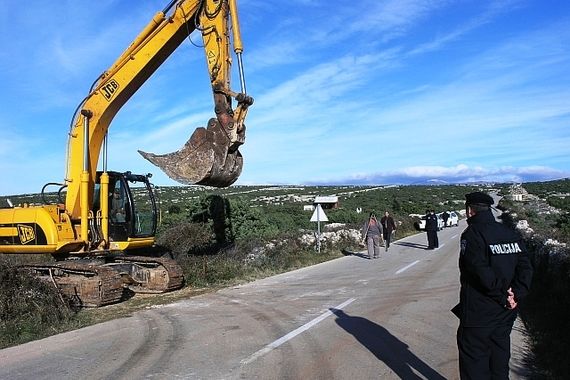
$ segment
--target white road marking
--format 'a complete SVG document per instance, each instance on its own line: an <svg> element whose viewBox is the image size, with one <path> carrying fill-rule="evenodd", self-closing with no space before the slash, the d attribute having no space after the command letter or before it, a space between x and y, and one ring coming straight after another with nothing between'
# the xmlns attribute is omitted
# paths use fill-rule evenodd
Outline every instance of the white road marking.
<svg viewBox="0 0 570 380"><path fill-rule="evenodd" d="M450 240L454 239L459 235L457 234L453 235L450 239Z"/></svg>
<svg viewBox="0 0 570 380"><path fill-rule="evenodd" d="M242 360L241 364L248 364L252 362L258 358L270 352L276 348L317 324L328 317L334 313L330 310L325 312L316 318L302 326L269 344L263 348L253 354L246 360ZM340 310L356 300L354 297L337 306L333 308L339 310Z"/></svg>
<svg viewBox="0 0 570 380"><path fill-rule="evenodd" d="M399 274L405 271L413 266L418 263L419 263L420 260L416 260L416 261L412 263L397 271L396 274Z"/></svg>

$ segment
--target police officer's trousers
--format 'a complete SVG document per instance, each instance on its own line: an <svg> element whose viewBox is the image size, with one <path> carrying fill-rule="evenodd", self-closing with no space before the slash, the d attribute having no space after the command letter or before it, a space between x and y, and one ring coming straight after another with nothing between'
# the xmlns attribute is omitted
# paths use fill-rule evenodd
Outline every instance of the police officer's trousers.
<svg viewBox="0 0 570 380"><path fill-rule="evenodd" d="M460 378L463 380L482 380L486 379L501 380L509 378L510 342L510 335L512 328L512 323L489 327L465 327L459 326L457 333L457 341L459 352L459 362Z"/></svg>
<svg viewBox="0 0 570 380"><path fill-rule="evenodd" d="M427 231L428 248L438 248L439 246L437 231L433 230L427 230L426 233Z"/></svg>

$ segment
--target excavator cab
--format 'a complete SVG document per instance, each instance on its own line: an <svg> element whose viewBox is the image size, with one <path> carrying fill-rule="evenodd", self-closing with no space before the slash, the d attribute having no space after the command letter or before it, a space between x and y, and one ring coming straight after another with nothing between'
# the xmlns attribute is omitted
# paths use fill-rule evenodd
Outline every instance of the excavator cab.
<svg viewBox="0 0 570 380"><path fill-rule="evenodd" d="M155 195L149 180L149 175L135 175L130 172L122 173L112 172L107 172L109 176L108 211L109 209L109 240L112 242L124 242L130 239L154 237L157 226L157 208ZM98 172L95 187L93 210L97 212L99 210L101 191L100 178L102 173Z"/></svg>

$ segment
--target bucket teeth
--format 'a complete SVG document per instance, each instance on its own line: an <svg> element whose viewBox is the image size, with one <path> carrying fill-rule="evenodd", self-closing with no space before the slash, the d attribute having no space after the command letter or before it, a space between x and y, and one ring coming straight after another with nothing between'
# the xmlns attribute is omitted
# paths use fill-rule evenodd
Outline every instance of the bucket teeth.
<svg viewBox="0 0 570 380"><path fill-rule="evenodd" d="M194 131L190 138L179 151L160 155L138 151L143 157L158 167L171 178L183 184L196 184L219 187L226 187L235 182L241 173L243 162L243 158L239 151L230 149L230 140L224 130L216 119L211 119L208 124L208 128L199 128Z"/></svg>

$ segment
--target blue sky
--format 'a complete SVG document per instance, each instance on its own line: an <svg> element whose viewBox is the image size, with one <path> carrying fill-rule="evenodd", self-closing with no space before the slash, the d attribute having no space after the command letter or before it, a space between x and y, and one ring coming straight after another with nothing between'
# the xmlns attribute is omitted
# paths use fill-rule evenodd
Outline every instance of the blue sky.
<svg viewBox="0 0 570 380"><path fill-rule="evenodd" d="M246 143L241 149L245 163L238 184L366 184L415 183L434 178L451 182L484 181L531 181L570 177L570 2L563 0L359 0L291 0L285 1L237 0L244 44L244 63L248 93L256 99L248 114ZM12 0L0 4L0 79L2 83L0 115L0 195L39 192L46 182L63 182L67 136L72 114L98 75L107 69L167 0L29 1L24 8ZM214 115L203 50L186 41L117 114L109 130L109 169L153 174L155 185L176 184L138 154L137 149L162 154L180 149L195 128L202 126ZM233 89L239 90L238 77L234 74ZM193 35L192 40L199 44L199 36Z"/></svg>

